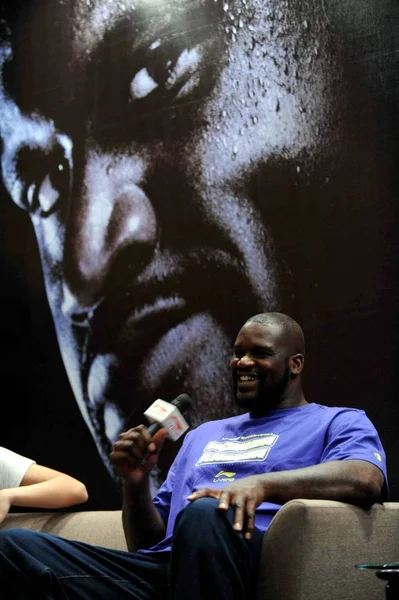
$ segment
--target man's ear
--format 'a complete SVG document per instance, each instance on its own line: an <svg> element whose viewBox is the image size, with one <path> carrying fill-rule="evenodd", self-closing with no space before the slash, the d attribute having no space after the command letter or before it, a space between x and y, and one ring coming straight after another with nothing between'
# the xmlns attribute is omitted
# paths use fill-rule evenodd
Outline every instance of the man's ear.
<svg viewBox="0 0 399 600"><path fill-rule="evenodd" d="M292 375L296 375L300 374L303 368L304 364L304 357L302 354L298 353L294 355L292 355L289 359L289 365Z"/></svg>

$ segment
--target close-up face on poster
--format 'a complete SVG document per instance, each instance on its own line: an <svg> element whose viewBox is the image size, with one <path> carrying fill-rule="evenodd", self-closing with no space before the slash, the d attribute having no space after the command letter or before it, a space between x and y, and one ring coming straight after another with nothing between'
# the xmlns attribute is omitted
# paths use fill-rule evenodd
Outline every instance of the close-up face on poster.
<svg viewBox="0 0 399 600"><path fill-rule="evenodd" d="M191 427L236 413L229 369L231 346L240 327L252 314L276 310L289 313L303 325L309 344L309 390L315 394L310 400L374 410L381 432L392 417L394 398L390 369L393 364L396 272L394 215L397 192L399 55L397 34L398 12L394 2L286 0L32 0L4 5L0 14L0 107L2 232L1 263L12 287L17 266L24 263L26 283L15 291L22 296L26 323L34 319L29 297L42 284L69 395L106 470L113 475L108 456L119 433L143 422L143 413L156 398L171 400L183 391L193 399L187 418ZM34 370L35 354L17 367L46 380L46 366ZM8 423L7 443L17 438L21 423ZM40 411L40 385L36 379L35 397L28 400ZM388 407L384 417L377 414L378 395ZM34 234L32 248L22 239L27 227ZM33 451L44 432L38 430L30 443ZM3 305L12 312L13 304L3 291ZM51 408L56 412L57 392L55 388ZM162 463L155 488L164 476ZM28 269L34 253L36 270ZM33 334L25 328L20 340Z"/></svg>

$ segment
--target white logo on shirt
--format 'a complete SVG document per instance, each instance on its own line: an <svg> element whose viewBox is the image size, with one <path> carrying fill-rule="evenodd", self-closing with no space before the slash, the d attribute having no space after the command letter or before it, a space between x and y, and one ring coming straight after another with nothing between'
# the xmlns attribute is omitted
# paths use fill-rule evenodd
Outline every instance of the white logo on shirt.
<svg viewBox="0 0 399 600"><path fill-rule="evenodd" d="M266 460L271 448L275 443L279 436L275 434L264 434L261 436L251 436L251 439L246 438L237 440L215 441L209 442L204 449L202 454L196 464L198 466L204 464L231 463L242 462L260 462Z"/></svg>

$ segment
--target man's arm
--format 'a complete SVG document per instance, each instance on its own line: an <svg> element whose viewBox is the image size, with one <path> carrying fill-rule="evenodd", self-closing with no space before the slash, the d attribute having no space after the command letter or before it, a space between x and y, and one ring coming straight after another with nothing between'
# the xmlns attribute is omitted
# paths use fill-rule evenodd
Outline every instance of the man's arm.
<svg viewBox="0 0 399 600"><path fill-rule="evenodd" d="M128 549L131 551L143 548L150 548L162 540L165 535L166 528L158 512L153 504L150 492L150 487L148 479L140 486L131 485L126 476L123 486L123 509L122 514L123 526Z"/></svg>
<svg viewBox="0 0 399 600"><path fill-rule="evenodd" d="M249 539L255 524L255 509L261 502L266 501L282 504L296 498L337 500L346 502L370 505L380 500L384 483L384 477L380 469L371 463L361 460L348 460L344 461L333 461L293 470L274 472L247 477L218 490L207 488L195 492L188 497L190 501L206 496L214 497L219 500L219 508L226 511L230 505L235 506L235 521L234 528L239 531L244 530L245 537Z"/></svg>
<svg viewBox="0 0 399 600"><path fill-rule="evenodd" d="M2 522L9 511L11 506L44 508L48 509L66 507L87 501L88 496L85 484L70 476L60 472L40 465L32 464L28 469L23 478L19 487L7 488L0 490L0 522Z"/></svg>
<svg viewBox="0 0 399 600"><path fill-rule="evenodd" d="M116 471L123 479L123 526L126 539L129 550L151 547L163 539L166 530L165 525L151 499L149 478L150 472L157 462L159 454L166 436L166 429L161 429L151 438L144 426L139 426L119 435L119 439L114 445L110 457Z"/></svg>

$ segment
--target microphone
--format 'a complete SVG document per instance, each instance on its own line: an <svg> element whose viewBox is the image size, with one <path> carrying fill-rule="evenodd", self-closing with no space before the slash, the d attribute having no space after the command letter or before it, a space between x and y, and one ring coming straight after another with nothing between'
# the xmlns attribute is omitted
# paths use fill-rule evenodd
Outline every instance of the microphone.
<svg viewBox="0 0 399 600"><path fill-rule="evenodd" d="M175 441L181 437L187 430L189 426L182 414L188 410L192 402L191 398L187 394L183 393L170 402L158 399L143 413L151 423L147 429L148 433L152 436L163 427L167 430L169 439Z"/></svg>

